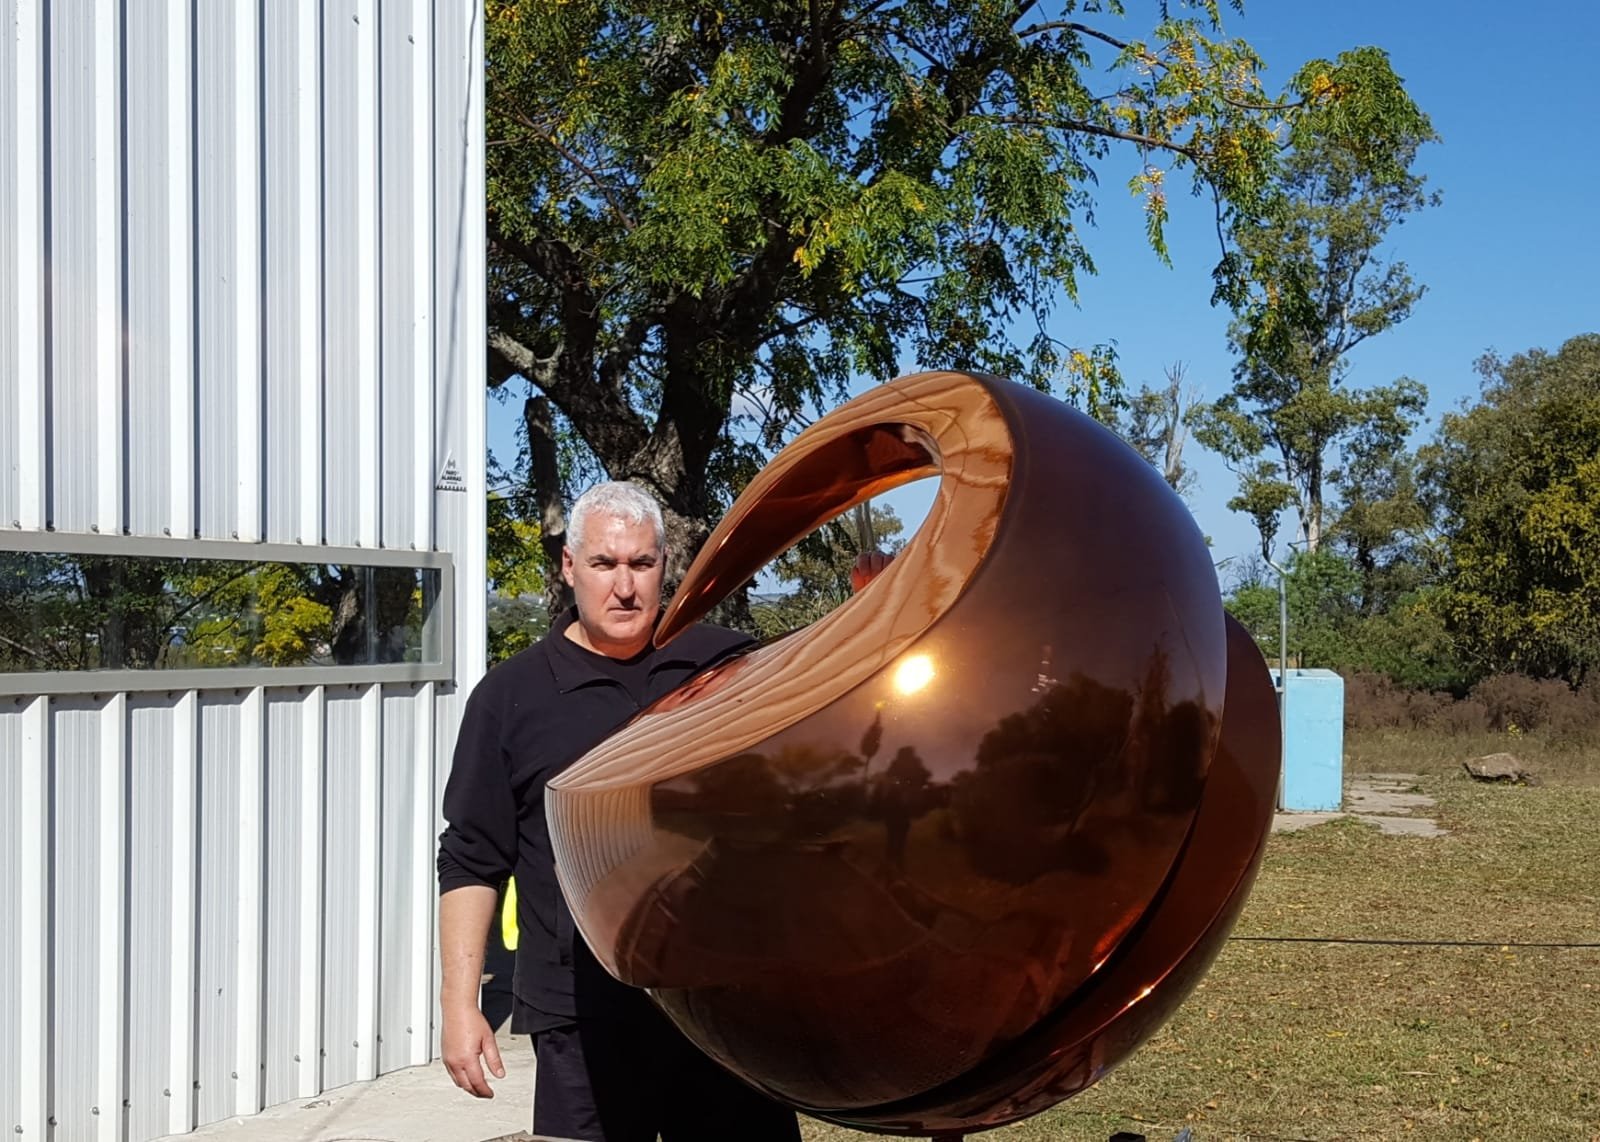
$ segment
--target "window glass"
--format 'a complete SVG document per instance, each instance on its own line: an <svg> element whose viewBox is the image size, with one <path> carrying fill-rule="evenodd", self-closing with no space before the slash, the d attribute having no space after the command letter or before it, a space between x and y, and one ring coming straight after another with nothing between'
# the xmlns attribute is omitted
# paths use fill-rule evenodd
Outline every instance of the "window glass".
<svg viewBox="0 0 1600 1142"><path fill-rule="evenodd" d="M440 661L440 648L429 620L440 606L440 571L427 568L358 566L182 558L146 558L0 551L0 673L113 669L162 669L368 665Z"/></svg>

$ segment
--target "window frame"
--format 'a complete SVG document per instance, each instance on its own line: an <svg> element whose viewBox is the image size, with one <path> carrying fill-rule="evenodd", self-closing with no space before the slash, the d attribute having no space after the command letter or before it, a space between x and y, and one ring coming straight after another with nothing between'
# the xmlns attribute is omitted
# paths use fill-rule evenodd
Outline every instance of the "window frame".
<svg viewBox="0 0 1600 1142"><path fill-rule="evenodd" d="M439 573L438 598L422 624L423 646L438 646L438 661L363 665L200 667L169 669L126 669L0 673L0 697L249 689L257 687L297 687L448 682L455 680L455 569L451 553L408 548L352 547L283 543L7 529L0 532L0 552L75 556L213 560L369 567L399 567Z"/></svg>

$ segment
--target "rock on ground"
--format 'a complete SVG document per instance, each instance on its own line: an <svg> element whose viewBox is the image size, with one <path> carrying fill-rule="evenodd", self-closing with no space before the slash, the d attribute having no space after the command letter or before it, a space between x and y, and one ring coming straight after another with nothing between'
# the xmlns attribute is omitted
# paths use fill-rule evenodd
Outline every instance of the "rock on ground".
<svg viewBox="0 0 1600 1142"><path fill-rule="evenodd" d="M1474 779L1487 782L1499 782L1529 785L1538 785L1538 778L1513 754L1502 752L1464 761L1463 768Z"/></svg>

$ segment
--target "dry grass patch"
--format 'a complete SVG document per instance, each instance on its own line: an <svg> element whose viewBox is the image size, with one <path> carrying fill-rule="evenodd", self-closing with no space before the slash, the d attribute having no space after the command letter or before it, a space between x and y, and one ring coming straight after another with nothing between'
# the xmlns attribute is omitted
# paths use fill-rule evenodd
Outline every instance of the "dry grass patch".
<svg viewBox="0 0 1600 1142"><path fill-rule="evenodd" d="M1346 773L1401 772L1427 775L1460 774L1463 760L1508 751L1524 761L1546 784L1600 788L1600 746L1583 747L1549 740L1543 736L1483 731L1459 734L1391 729L1347 730L1345 749Z"/></svg>

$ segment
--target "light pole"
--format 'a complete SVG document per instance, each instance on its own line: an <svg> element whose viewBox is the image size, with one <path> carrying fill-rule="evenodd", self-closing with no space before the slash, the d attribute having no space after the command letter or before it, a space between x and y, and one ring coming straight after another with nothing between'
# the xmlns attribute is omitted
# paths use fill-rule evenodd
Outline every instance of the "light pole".
<svg viewBox="0 0 1600 1142"><path fill-rule="evenodd" d="M1270 551L1270 539L1263 536L1262 553L1267 564L1277 573L1280 612L1278 693L1280 712L1280 768L1277 803L1281 808L1284 765L1286 761L1288 740L1287 707L1287 640L1288 620L1286 584L1288 569L1273 560ZM1288 546L1292 552L1294 545L1292 541Z"/></svg>
<svg viewBox="0 0 1600 1142"><path fill-rule="evenodd" d="M1274 561L1266 544L1263 544L1263 555L1268 565L1277 573L1280 610L1280 623L1279 656L1280 661L1279 682L1280 694L1286 686L1287 656L1287 606L1286 583L1287 569Z"/></svg>

